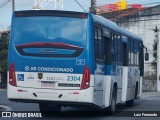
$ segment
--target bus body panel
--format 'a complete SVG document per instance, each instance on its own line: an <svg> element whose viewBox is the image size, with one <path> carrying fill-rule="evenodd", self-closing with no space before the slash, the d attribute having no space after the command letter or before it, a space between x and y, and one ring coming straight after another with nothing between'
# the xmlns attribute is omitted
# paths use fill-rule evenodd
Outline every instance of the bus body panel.
<svg viewBox="0 0 160 120"><path fill-rule="evenodd" d="M123 72L122 85L122 94L121 98L122 102L125 102L127 97L127 92L128 78L128 67L123 67Z"/></svg>
<svg viewBox="0 0 160 120"><path fill-rule="evenodd" d="M134 99L135 90L136 86L136 83L138 83L139 85L140 81L140 72L138 67L132 66L130 67L128 67L128 79L127 90L126 101L128 101Z"/></svg>
<svg viewBox="0 0 160 120"><path fill-rule="evenodd" d="M141 75L140 79L139 88L138 92L139 91L138 97L139 99L142 95L142 88L141 90L142 86L143 78Z"/></svg>
<svg viewBox="0 0 160 120"><path fill-rule="evenodd" d="M111 86L113 90L114 83L118 84L117 85L117 103L121 103L121 98L120 100L122 93L122 77L123 67L120 65L115 65L115 63L112 67L112 76L111 74L112 78L111 76L112 84Z"/></svg>
<svg viewBox="0 0 160 120"><path fill-rule="evenodd" d="M24 101L27 102L27 100L37 101L37 103L41 101L47 101L54 102L52 101L67 102L74 102L89 103L93 103L93 91L94 91L93 87L88 88L90 89L80 90L66 90L68 91L61 90L47 89L43 89L27 88L19 87L7 86L9 87L8 90L10 91L14 91L15 94L14 94L10 92L7 94L8 98L8 99L16 101L22 100L26 100ZM61 96L61 97L58 96L62 95Z"/></svg>
<svg viewBox="0 0 160 120"><path fill-rule="evenodd" d="M104 99L103 103L103 107L107 107L110 106L110 101L111 93L110 95L111 91L111 88L112 90L111 85L111 76L107 75L105 76L104 87L105 85L104 90L104 94L103 98L104 96L103 100Z"/></svg>
<svg viewBox="0 0 160 120"><path fill-rule="evenodd" d="M105 65L103 64L99 64L95 62L95 70L94 75L95 73L94 79L95 83L94 87L95 91L95 97L94 101L95 99L95 104L102 107L103 105L103 98L104 94L103 93L104 89L105 85L104 87L105 73Z"/></svg>

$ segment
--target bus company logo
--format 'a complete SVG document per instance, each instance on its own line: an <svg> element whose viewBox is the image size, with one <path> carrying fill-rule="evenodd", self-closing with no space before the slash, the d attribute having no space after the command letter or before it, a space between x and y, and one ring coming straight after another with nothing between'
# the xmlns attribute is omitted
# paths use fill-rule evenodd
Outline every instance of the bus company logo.
<svg viewBox="0 0 160 120"><path fill-rule="evenodd" d="M24 74L18 74L17 76L17 80L20 81L24 81Z"/></svg>
<svg viewBox="0 0 160 120"><path fill-rule="evenodd" d="M53 50L47 50L43 49L39 51L42 53L57 53L59 51Z"/></svg>
<svg viewBox="0 0 160 120"><path fill-rule="evenodd" d="M29 66L25 66L25 71L29 71L30 70Z"/></svg>
<svg viewBox="0 0 160 120"><path fill-rule="evenodd" d="M27 79L34 79L34 77L30 72L27 76Z"/></svg>
<svg viewBox="0 0 160 120"><path fill-rule="evenodd" d="M38 73L38 78L41 79L43 78L43 73Z"/></svg>

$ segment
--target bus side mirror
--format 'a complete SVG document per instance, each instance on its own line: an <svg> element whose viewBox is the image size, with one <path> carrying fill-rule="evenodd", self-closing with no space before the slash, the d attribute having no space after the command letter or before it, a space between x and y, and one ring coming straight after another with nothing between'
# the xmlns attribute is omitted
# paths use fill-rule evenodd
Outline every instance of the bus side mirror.
<svg viewBox="0 0 160 120"><path fill-rule="evenodd" d="M145 53L145 61L148 61L149 59L149 53Z"/></svg>

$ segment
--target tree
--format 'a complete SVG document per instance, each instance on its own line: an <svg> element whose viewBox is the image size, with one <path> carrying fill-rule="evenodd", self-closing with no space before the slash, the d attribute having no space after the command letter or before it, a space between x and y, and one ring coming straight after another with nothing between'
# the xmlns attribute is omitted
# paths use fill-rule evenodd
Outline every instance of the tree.
<svg viewBox="0 0 160 120"><path fill-rule="evenodd" d="M154 59L153 60L151 63L151 65L153 68L156 74L157 72L157 47L158 37L158 33L160 30L160 28L159 30L157 26L153 29L152 29L154 32L155 35L154 38L155 36L154 43L152 46L153 46L153 54L152 54Z"/></svg>
<svg viewBox="0 0 160 120"><path fill-rule="evenodd" d="M0 73L3 73L1 74L6 73L7 73L7 65L8 51L9 39L9 35L6 33L2 33L0 37Z"/></svg>

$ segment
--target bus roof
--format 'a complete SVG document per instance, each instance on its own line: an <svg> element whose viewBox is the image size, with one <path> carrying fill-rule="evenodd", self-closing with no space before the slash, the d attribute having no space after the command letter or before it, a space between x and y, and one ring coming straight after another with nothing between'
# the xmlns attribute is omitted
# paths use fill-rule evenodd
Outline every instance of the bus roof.
<svg viewBox="0 0 160 120"><path fill-rule="evenodd" d="M88 17L87 16L88 13L79 12L67 11L52 10L27 10L23 11L15 11L15 17L23 17L38 16L52 16L65 17L69 17L80 18L84 19Z"/></svg>
<svg viewBox="0 0 160 120"><path fill-rule="evenodd" d="M121 34L127 37L128 37L138 40L142 42L142 39L136 35L120 27L115 23L101 16L97 15L95 15L91 14L93 18L94 22L98 23L99 24L108 28L109 29Z"/></svg>

